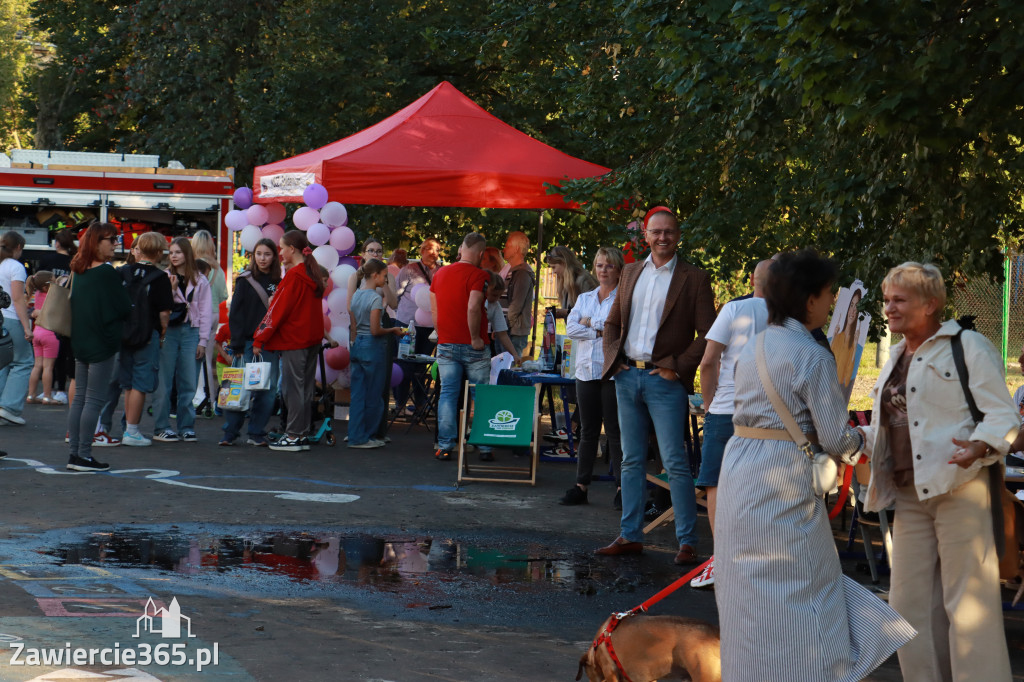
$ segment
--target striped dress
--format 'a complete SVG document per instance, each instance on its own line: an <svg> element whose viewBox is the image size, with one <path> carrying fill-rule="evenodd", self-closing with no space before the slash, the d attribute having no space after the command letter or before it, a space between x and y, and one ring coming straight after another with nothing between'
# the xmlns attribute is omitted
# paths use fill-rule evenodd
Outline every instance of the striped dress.
<svg viewBox="0 0 1024 682"><path fill-rule="evenodd" d="M835 543L822 501L812 495L811 462L791 441L755 440L733 436L726 447L719 485L715 534L716 595L721 623L722 679L731 682L852 682L861 680L916 634L912 627L883 601L842 574ZM804 432L816 431L822 448L836 456L855 454L861 445L860 436L846 426L847 412L837 381L835 360L796 319L787 319L784 326L771 325L764 333L768 370L776 389ZM755 361L755 343L748 343L736 365L734 425L785 430L761 385Z"/></svg>

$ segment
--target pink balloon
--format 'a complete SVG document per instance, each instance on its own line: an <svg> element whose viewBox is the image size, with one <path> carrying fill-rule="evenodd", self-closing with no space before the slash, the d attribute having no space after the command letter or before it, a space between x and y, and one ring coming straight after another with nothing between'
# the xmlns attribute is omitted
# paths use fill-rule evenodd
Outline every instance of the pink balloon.
<svg viewBox="0 0 1024 682"><path fill-rule="evenodd" d="M330 238L330 229L325 225L321 223L316 223L307 228L307 239L313 246L321 246L326 244Z"/></svg>
<svg viewBox="0 0 1024 682"><path fill-rule="evenodd" d="M267 223L268 219L268 211L262 204L253 204L246 212L250 224L261 226Z"/></svg>
<svg viewBox="0 0 1024 682"><path fill-rule="evenodd" d="M231 231L241 231L249 222L246 211L240 210L231 210L225 215L224 222Z"/></svg>
<svg viewBox="0 0 1024 682"><path fill-rule="evenodd" d="M337 227L332 230L330 234L330 242L331 246L338 250L340 254L344 255L349 253L355 248L355 236L353 231L347 227Z"/></svg>
<svg viewBox="0 0 1024 682"><path fill-rule="evenodd" d="M283 224L286 216L286 209L284 205L279 203L273 203L264 205L268 213L268 223Z"/></svg>
<svg viewBox="0 0 1024 682"><path fill-rule="evenodd" d="M308 207L318 210L324 206L328 200L328 194L326 189L323 185L316 183L312 183L306 187L303 193L303 200Z"/></svg>
<svg viewBox="0 0 1024 682"><path fill-rule="evenodd" d="M307 206L303 206L296 210L292 219L295 226L299 229L304 231L308 230L311 226L319 222L319 215L318 211Z"/></svg>
<svg viewBox="0 0 1024 682"><path fill-rule="evenodd" d="M284 233L284 228L277 224L268 224L262 228L262 233L263 237L272 240L276 246Z"/></svg>
<svg viewBox="0 0 1024 682"><path fill-rule="evenodd" d="M330 317L326 314L324 314L323 317L324 335L328 335L333 325Z"/></svg>
<svg viewBox="0 0 1024 682"><path fill-rule="evenodd" d="M325 353L325 364L329 367L339 371L344 369L349 366L350 360L350 354L348 349L341 346L328 349Z"/></svg>
<svg viewBox="0 0 1024 682"><path fill-rule="evenodd" d="M417 308L414 317L415 322L418 326L427 327L433 327L433 319L430 311Z"/></svg>

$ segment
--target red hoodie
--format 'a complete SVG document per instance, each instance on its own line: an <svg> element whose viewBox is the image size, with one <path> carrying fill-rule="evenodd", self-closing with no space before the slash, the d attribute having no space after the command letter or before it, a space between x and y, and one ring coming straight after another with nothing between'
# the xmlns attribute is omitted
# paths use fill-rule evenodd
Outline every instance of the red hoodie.
<svg viewBox="0 0 1024 682"><path fill-rule="evenodd" d="M254 342L268 350L276 351L305 349L322 342L324 330L321 299L316 296L316 285L307 273L304 264L299 264L288 269L275 293L265 316L254 334Z"/></svg>

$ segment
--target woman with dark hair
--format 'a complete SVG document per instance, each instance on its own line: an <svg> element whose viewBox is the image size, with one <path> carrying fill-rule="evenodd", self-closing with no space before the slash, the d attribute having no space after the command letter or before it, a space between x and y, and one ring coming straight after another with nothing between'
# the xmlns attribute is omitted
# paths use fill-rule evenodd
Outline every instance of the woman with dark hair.
<svg viewBox="0 0 1024 682"><path fill-rule="evenodd" d="M287 266L286 273L253 337L253 354L261 353L264 347L272 351L280 351L281 393L287 413L286 435L270 445L272 450L287 451L309 450L310 446L307 435L311 424L311 412L314 392L316 363L324 332L321 298L324 292L324 284L320 274L321 268L313 256L304 233L298 230L292 230L281 236L279 250L282 263Z"/></svg>
<svg viewBox="0 0 1024 682"><path fill-rule="evenodd" d="M66 469L74 471L106 471L110 465L95 460L91 455L94 432L100 412L107 399L108 388L115 364L115 357L121 347L123 323L130 313L131 303L121 276L110 264L119 240L117 228L109 223L93 223L82 236L80 250L71 261L71 341L76 362L77 390L68 415L68 438L70 446L70 458Z"/></svg>
<svg viewBox="0 0 1024 682"><path fill-rule="evenodd" d="M230 347L234 357L243 357L246 363L254 361L253 335L269 309L269 301L274 295L281 281L281 267L276 246L272 240L264 238L256 242L251 254L249 264L236 280L229 310ZM279 375L279 353L266 349L261 354L262 361L271 363L270 390L253 392L249 415L247 444L262 447L268 446L266 427L273 410ZM224 435L218 445L225 446L234 445L246 416L245 412L225 411Z"/></svg>
<svg viewBox="0 0 1024 682"><path fill-rule="evenodd" d="M580 294L594 289L598 287L597 281L583 266L572 251L564 246L554 246L544 260L549 265L556 276L556 280L558 299L558 305L554 313L556 318L566 318L571 310L575 305Z"/></svg>
<svg viewBox="0 0 1024 682"><path fill-rule="evenodd" d="M792 439L770 396L772 391L816 449L850 462L864 447L864 432L847 427L846 405L839 388L833 356L813 339L809 331L825 324L834 300L835 264L809 250L781 255L770 267L766 295L769 326L742 350L735 371L734 435L727 444L721 470L715 533L716 596L721 624L722 678L732 681L849 682L861 680L915 635L914 629L883 601L843 575L823 500L812 489L812 460Z"/></svg>
<svg viewBox="0 0 1024 682"><path fill-rule="evenodd" d="M33 346L33 334L28 311L28 300L25 288L28 273L20 260L26 240L19 232L7 231L0 240L0 288L10 295L12 302L10 306L1 310L4 327L13 339L14 347L14 360L0 371L0 423L24 425L25 421L22 415L34 361Z"/></svg>
<svg viewBox="0 0 1024 682"><path fill-rule="evenodd" d="M198 269L190 241L183 236L172 241L168 250L169 264L167 271L171 284L173 303L166 333L161 346L160 359L159 386L154 398L154 440L164 442L195 442L195 408L193 401L197 387L197 360L205 359L205 349L209 341L212 300L209 281ZM180 434L170 428L170 396L172 380L177 391L176 416Z"/></svg>

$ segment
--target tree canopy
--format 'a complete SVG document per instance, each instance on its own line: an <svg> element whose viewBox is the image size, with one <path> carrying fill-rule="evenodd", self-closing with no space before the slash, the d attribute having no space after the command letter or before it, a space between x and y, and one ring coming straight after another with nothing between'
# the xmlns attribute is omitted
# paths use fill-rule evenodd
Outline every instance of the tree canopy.
<svg viewBox="0 0 1024 682"><path fill-rule="evenodd" d="M729 0L574 0L483 2L468 0L377 0L373 3L303 0L216 6L194 0L171 3L137 0L122 4L34 0L35 27L57 46L57 58L39 70L25 106L25 121L35 121L37 147L157 153L192 166L235 166L243 183L254 166L320 146L374 124L446 79L501 119L563 151L616 169L608 178L572 182L568 195L586 208L547 216L553 240L590 253L596 245L625 242L625 225L649 205L666 202L682 216L686 258L712 269L722 279L781 249L812 245L836 257L846 276L878 283L888 267L906 260L934 260L949 276L1000 275L1003 248L1016 246L1021 231L1022 4L1007 1L950 3L897 0L839 0L835 3ZM395 243L436 234L446 240L472 226L499 238L512 229L531 231L537 216L521 212L360 207L357 229ZM9 91L0 65L0 107Z"/></svg>

